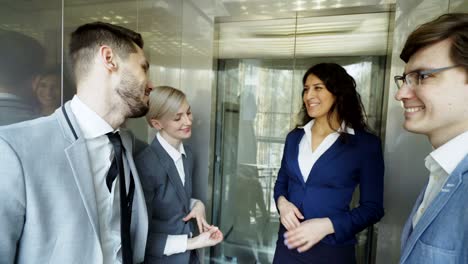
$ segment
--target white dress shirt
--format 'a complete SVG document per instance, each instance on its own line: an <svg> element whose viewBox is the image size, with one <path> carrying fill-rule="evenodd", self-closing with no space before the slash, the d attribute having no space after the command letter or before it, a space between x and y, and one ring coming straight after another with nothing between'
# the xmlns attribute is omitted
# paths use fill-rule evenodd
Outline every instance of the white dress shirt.
<svg viewBox="0 0 468 264"><path fill-rule="evenodd" d="M156 136L159 142L163 148L173 160L183 185L185 185L185 174L182 155L186 155L184 147L182 143L179 146L179 150L170 145L158 132ZM184 234L185 235L168 235L168 236L164 250L164 255L170 256L171 255L184 252L187 250L187 246L188 236ZM192 208L198 200L191 197L190 208Z"/></svg>
<svg viewBox="0 0 468 264"><path fill-rule="evenodd" d="M431 152L425 159L425 166L430 172L428 184L425 191L423 199L412 220L414 228L428 207L440 192L445 184L449 176L468 153L468 131L466 131Z"/></svg>
<svg viewBox="0 0 468 264"><path fill-rule="evenodd" d="M345 131L346 133L354 135L354 129L345 126L344 121L338 131L330 134L324 139L314 151L312 151L312 137L313 137L311 129L315 121L314 118L306 124L303 128L305 133L301 140L299 144L299 148L298 161L300 170L304 180L306 183L312 168L321 155L327 151L335 142L339 137L339 132Z"/></svg>
<svg viewBox="0 0 468 264"><path fill-rule="evenodd" d="M75 95L72 100L70 106L85 140L92 172L99 220L100 238L103 256L103 263L108 264L121 263L121 254L120 250L121 246L120 225L120 197L118 189L118 177L114 180L110 193L106 183L106 177L114 155L112 145L105 133L114 131L112 127L79 99L79 97ZM124 156L124 164L127 160ZM130 183L127 179L126 183Z"/></svg>
<svg viewBox="0 0 468 264"><path fill-rule="evenodd" d="M0 98L3 99L21 99L21 98L13 94L8 93L4 93L0 92Z"/></svg>

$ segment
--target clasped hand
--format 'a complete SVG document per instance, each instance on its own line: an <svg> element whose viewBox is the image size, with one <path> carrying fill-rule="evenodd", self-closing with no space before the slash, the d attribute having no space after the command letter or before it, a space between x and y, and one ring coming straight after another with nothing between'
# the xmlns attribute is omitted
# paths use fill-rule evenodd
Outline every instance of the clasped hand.
<svg viewBox="0 0 468 264"><path fill-rule="evenodd" d="M188 215L183 218L183 221L187 222L191 219L195 218L197 222L198 229L200 234L199 235L188 240L187 249L189 250L206 247L213 246L219 243L223 240L223 235L221 231L216 226L210 225L206 222L205 209L205 205L200 201L196 201L191 211Z"/></svg>
<svg viewBox="0 0 468 264"><path fill-rule="evenodd" d="M295 205L291 203L285 198L282 195L278 200L278 208L280 212L280 221L287 230L284 234L284 244L290 249L296 249L297 247L298 252L302 252L306 251L323 239L326 235L334 233L333 224L329 218L316 218L307 220L301 223L299 220L303 220L304 217Z"/></svg>

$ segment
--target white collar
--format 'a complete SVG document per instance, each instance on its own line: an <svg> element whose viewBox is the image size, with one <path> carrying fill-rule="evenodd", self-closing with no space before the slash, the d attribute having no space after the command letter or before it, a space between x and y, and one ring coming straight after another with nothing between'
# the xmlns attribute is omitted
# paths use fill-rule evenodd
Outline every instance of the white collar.
<svg viewBox="0 0 468 264"><path fill-rule="evenodd" d="M10 93L6 93L0 92L0 98L7 99L15 99L20 100L21 98L16 95Z"/></svg>
<svg viewBox="0 0 468 264"><path fill-rule="evenodd" d="M355 135L355 133L354 129L347 126L346 125L344 121L341 123L341 127L338 130L337 132L333 132L335 133L344 132L348 134ZM298 128L301 128L305 130L305 133L310 133L312 127L315 121L315 119L311 119L306 125Z"/></svg>
<svg viewBox="0 0 468 264"><path fill-rule="evenodd" d="M95 112L79 99L78 95L75 95L72 100L70 106L73 113L76 119L82 133L85 139L90 139L99 137L115 130L103 119Z"/></svg>
<svg viewBox="0 0 468 264"><path fill-rule="evenodd" d="M182 155L186 155L184 147L182 141L181 143L178 150L171 145L161 136L159 132L156 135L157 139L163 148L169 155L174 162L176 162L180 159Z"/></svg>
<svg viewBox="0 0 468 264"><path fill-rule="evenodd" d="M468 131L467 131L457 136L431 152L429 155L449 174L450 174L454 171L456 167L463 159L468 153Z"/></svg>

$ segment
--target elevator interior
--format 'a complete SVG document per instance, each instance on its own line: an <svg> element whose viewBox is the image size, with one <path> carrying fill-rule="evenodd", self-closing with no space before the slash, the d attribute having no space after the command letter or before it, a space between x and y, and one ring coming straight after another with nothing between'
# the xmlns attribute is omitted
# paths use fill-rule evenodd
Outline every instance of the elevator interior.
<svg viewBox="0 0 468 264"><path fill-rule="evenodd" d="M295 117L300 105L301 77L307 68L317 62L330 61L342 64L357 81L372 128L382 138L386 163L385 186L385 202L386 216L374 228L366 230L358 236L358 263L397 263L399 255L399 239L402 226L418 193L428 178L422 161L431 148L425 138L407 133L401 128L402 110L392 97L396 89L391 76L403 73L403 65L398 56L407 35L418 25L443 13L452 12L468 12L468 1L464 0L172 0L45 0L38 1L13 0L0 0L0 30L17 31L37 39L46 49L46 66L53 69L60 80L55 91L59 98L58 106L72 97L75 92L68 71L67 49L69 33L80 24L99 20L124 26L141 32L145 41L145 52L151 64L149 76L155 85L171 85L185 91L191 104L195 120L190 144L197 157L197 169L194 192L206 202L208 221L220 226L227 238L221 245L205 251L205 263L271 263L278 224L278 216L272 196L272 190L281 157L285 136L296 123ZM141 139L150 142L154 134L143 119L136 119L125 124Z"/></svg>

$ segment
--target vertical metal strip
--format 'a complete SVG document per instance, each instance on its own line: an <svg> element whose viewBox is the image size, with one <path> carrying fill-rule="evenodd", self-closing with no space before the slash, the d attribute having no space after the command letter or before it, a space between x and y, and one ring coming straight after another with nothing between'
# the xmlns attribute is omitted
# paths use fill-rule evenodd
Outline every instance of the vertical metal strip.
<svg viewBox="0 0 468 264"><path fill-rule="evenodd" d="M61 0L61 68L60 66L61 74L61 104L63 107L64 101L64 0Z"/></svg>
<svg viewBox="0 0 468 264"><path fill-rule="evenodd" d="M184 30L184 10L185 4L184 6L185 1L183 0L181 2L181 12L180 16L181 20L180 33L180 47L179 74L179 89L185 90L185 87L182 87L182 73L184 72L183 67L183 47L182 42L183 44Z"/></svg>
<svg viewBox="0 0 468 264"><path fill-rule="evenodd" d="M292 87L291 86L292 90L291 96L293 97L297 94L293 91L295 91L295 81L296 61L296 52L297 38L298 18L298 12L295 12L295 21L294 38L293 57L292 77L291 83ZM291 104L290 109L290 128L294 126L293 121L294 123L295 118L291 118L294 111L294 104ZM295 102L294 98L291 98L291 102Z"/></svg>

